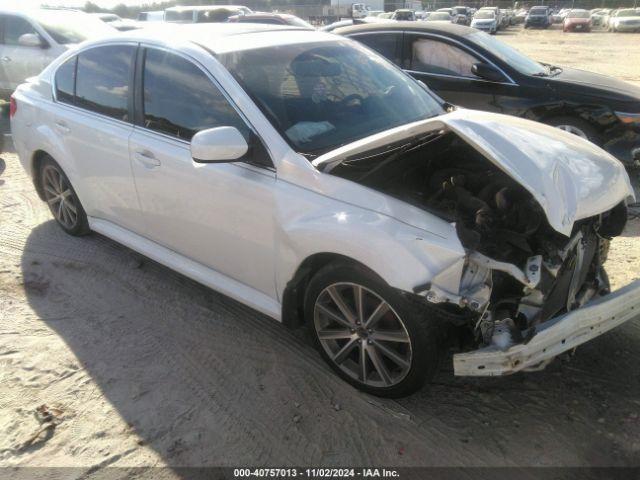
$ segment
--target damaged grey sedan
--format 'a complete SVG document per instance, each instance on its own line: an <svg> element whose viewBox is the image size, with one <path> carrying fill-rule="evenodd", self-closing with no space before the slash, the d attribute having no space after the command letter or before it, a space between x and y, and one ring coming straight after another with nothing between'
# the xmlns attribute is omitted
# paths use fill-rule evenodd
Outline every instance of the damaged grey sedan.
<svg viewBox="0 0 640 480"><path fill-rule="evenodd" d="M266 26L225 25L215 29L187 26L168 33L141 30L86 44L60 57L36 78L19 87L11 100L12 134L20 159L63 230L74 236L96 231L290 326L306 323L323 358L340 377L358 388L380 396L408 395L433 377L446 349L454 343L460 348L453 358L455 375L491 376L541 368L554 358L636 316L640 307L639 281L611 293L604 266L610 240L623 232L633 191L622 163L586 140L554 128L518 118L449 107L424 86L376 54L355 42L324 33ZM97 109L105 97L93 91L112 91L115 107ZM111 61L118 69L100 69Z"/></svg>

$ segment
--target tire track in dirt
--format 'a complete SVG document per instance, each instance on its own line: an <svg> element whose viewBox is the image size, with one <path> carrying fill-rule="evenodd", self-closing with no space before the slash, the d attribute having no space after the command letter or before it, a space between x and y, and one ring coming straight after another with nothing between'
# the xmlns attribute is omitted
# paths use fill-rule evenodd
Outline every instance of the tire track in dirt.
<svg viewBox="0 0 640 480"><path fill-rule="evenodd" d="M201 466L206 465L365 464L426 465L601 464L606 458L628 463L634 454L632 435L638 429L632 423L619 427L611 412L629 412L640 389L637 381L626 382L628 393L621 394L625 381L610 382L611 392L602 392L603 380L619 360L629 367L638 359L639 331L636 323L601 339L584 354L593 360L578 360L576 372L558 370L507 379L472 380L451 378L445 371L431 389L398 401L377 399L358 392L335 377L299 330L292 332L255 311L210 290L97 234L77 240L62 233L51 220L45 205L38 202L27 177L16 174L10 161L0 190L4 202L17 193L32 206L0 217L0 272L0 292L9 294L0 299L0 347L25 353L7 355L11 362L23 361L19 355L34 354L33 365L45 360L37 351L39 342L47 342L47 358L56 365L42 370L42 389L29 387L20 378L10 385L18 392L0 403L0 412L23 408L20 418L29 418L22 404L35 405L46 395L65 402L71 414L41 450L1 462L57 461L83 465L100 464L105 453L114 457L142 443L113 465L158 464ZM630 352L628 358L603 358L616 347ZM601 416L608 417L604 428L592 420ZM68 362L80 364L81 371L72 373ZM40 294L37 286L47 282L50 287ZM20 285L34 279L33 287ZM29 221L15 222L23 214Z"/></svg>

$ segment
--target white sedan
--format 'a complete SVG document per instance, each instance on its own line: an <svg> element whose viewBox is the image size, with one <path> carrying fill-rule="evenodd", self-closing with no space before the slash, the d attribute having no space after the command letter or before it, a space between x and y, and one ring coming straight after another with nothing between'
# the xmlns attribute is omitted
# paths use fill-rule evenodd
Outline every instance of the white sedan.
<svg viewBox="0 0 640 480"><path fill-rule="evenodd" d="M42 73L17 89L10 104L14 145L39 194L63 230L74 236L96 231L291 326L307 323L325 360L344 380L375 395L396 396L413 392L434 374L444 349L454 337L463 350L453 357L456 375L497 375L544 366L550 359L633 317L640 308L640 285L632 284L611 294L603 267L610 238L621 233L626 220L626 202L634 198L627 174L619 162L593 144L560 130L514 117L455 109L443 104L428 89L362 45L330 34L262 25L194 25L136 31L82 45L60 57Z"/></svg>

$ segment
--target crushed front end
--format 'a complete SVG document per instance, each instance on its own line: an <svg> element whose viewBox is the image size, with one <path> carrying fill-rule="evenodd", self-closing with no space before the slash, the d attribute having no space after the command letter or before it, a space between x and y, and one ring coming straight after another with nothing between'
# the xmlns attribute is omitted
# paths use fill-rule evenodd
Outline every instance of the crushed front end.
<svg viewBox="0 0 640 480"><path fill-rule="evenodd" d="M456 294L438 289L438 276L422 291L416 291L429 302L439 304L454 304L459 308L474 312L468 318L466 327L474 333L469 346L475 350L453 356L455 375L471 375L476 376L503 375L522 370L541 369L556 356L581 344L640 314L640 281L612 294L604 267L611 238L620 234L625 225L627 213L625 204L621 203L613 209L601 215L577 222L569 238L546 231L542 238L519 236L519 232L500 230L506 239L499 249L483 253L477 250L469 251L459 289ZM536 213L534 209L529 211L529 216L535 219ZM481 240L477 248L488 249Z"/></svg>
<svg viewBox="0 0 640 480"><path fill-rule="evenodd" d="M408 129L413 136L402 136L403 131L374 138L370 149L366 143L319 161L326 171L390 195L450 223L466 253L412 290L432 313L434 307L460 334L462 353L453 356L456 375L502 375L525 369L541 368L554 357L606 331L640 313L640 281L611 294L605 267L610 239L621 234L627 221L627 204L635 198L624 165L596 146L560 130L525 120L481 112L456 110L429 124Z"/></svg>

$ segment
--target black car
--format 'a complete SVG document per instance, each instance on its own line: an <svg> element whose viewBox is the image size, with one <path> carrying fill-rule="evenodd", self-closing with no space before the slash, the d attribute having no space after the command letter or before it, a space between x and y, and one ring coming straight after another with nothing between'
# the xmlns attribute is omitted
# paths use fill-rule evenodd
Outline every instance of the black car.
<svg viewBox="0 0 640 480"><path fill-rule="evenodd" d="M613 78L580 70L555 66L534 61L508 45L485 33L465 26L424 22L396 22L361 25L336 29L334 33L349 37L366 45L384 56L429 87L450 104L468 108L513 115L549 124L583 137L599 145L627 165L640 164L640 88Z"/></svg>
<svg viewBox="0 0 640 480"><path fill-rule="evenodd" d="M552 23L551 12L549 7L543 6L533 6L529 11L526 17L525 16L524 28L548 28Z"/></svg>

